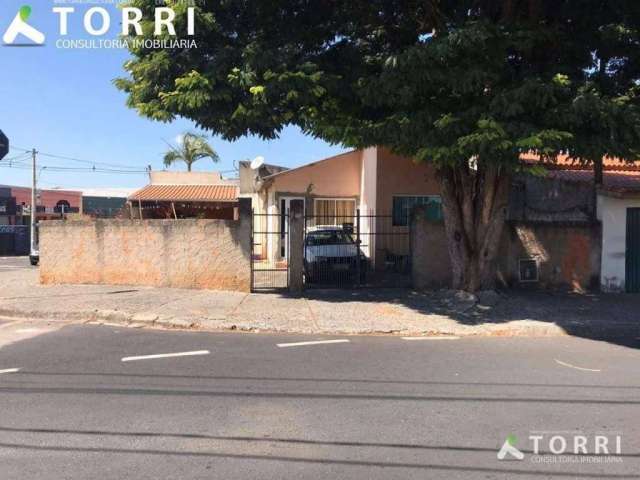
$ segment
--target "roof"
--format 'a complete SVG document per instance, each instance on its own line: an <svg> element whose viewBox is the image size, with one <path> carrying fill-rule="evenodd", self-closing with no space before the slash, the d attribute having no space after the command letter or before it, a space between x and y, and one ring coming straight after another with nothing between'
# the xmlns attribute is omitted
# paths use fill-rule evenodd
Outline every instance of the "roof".
<svg viewBox="0 0 640 480"><path fill-rule="evenodd" d="M153 184L146 186L130 195L128 200L145 201L186 201L209 202L233 202L237 201L238 195L238 186L225 184L211 185L171 185Z"/></svg>
<svg viewBox="0 0 640 480"><path fill-rule="evenodd" d="M520 156L521 160L528 164L540 164L550 170L584 170L590 168L580 161L565 155L559 155L552 161L542 161L539 155L531 153L525 153ZM640 172L640 161L627 162L619 158L611 157L603 157L603 166L605 171L615 171L619 172L626 171L636 171Z"/></svg>
<svg viewBox="0 0 640 480"><path fill-rule="evenodd" d="M640 171L605 171L603 174L603 181L602 190L616 194L635 193L640 193ZM594 173L590 170L553 170L548 173L548 177L552 178L556 178L563 181L580 182L594 182Z"/></svg>
<svg viewBox="0 0 640 480"><path fill-rule="evenodd" d="M82 190L83 197L93 197L116 198L126 198L137 190L136 188L87 188Z"/></svg>

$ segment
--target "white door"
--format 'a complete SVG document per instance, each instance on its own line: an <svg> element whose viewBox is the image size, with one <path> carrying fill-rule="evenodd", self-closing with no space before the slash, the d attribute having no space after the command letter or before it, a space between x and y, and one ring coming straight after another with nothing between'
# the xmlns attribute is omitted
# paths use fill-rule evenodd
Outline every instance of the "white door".
<svg viewBox="0 0 640 480"><path fill-rule="evenodd" d="M287 216L290 210L290 205L292 200L303 200L303 214L306 214L306 206L304 197L280 197L280 204L280 254L281 258L289 259L289 224Z"/></svg>

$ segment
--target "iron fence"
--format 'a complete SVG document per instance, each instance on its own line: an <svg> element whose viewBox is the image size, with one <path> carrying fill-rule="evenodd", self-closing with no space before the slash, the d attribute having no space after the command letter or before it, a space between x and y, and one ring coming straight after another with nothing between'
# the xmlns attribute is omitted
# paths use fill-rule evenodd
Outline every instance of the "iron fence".
<svg viewBox="0 0 640 480"><path fill-rule="evenodd" d="M252 249L251 262L251 291L263 291L288 289L289 284L289 264L288 260L289 246L289 216L288 212L273 214L252 213L251 237Z"/></svg>
<svg viewBox="0 0 640 480"><path fill-rule="evenodd" d="M305 284L308 288L399 287L408 287L411 283L410 225L395 223L393 215L356 210L353 214L329 215L305 215L304 264Z"/></svg>

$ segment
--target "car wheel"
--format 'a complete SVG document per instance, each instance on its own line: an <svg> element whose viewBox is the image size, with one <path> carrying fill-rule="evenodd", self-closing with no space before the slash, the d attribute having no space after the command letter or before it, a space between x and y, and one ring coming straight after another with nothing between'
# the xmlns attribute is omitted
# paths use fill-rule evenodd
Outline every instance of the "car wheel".
<svg viewBox="0 0 640 480"><path fill-rule="evenodd" d="M39 262L39 257L34 256L30 256L29 258L31 266L37 266Z"/></svg>

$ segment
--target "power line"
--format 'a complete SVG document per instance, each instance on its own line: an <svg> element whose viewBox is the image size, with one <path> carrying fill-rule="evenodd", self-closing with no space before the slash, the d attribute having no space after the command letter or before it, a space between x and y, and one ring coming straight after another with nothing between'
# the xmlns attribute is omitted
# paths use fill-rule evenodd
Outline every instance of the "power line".
<svg viewBox="0 0 640 480"><path fill-rule="evenodd" d="M147 170L123 170L100 168L63 167L52 165L44 165L39 168L52 172L85 173L98 173L121 174L131 174L138 175L147 173ZM0 164L0 168L11 168L21 170L30 170L31 168L27 163L19 163L17 164Z"/></svg>
<svg viewBox="0 0 640 480"><path fill-rule="evenodd" d="M112 163L103 162L99 162L71 157L43 152L38 151L38 155L44 156L52 158L57 159L72 161L86 164L95 165L102 165L110 167L114 167L122 169L135 169L140 167L133 167L128 165ZM32 149L27 149L23 147L11 146L12 149L20 150L24 152L30 153Z"/></svg>

